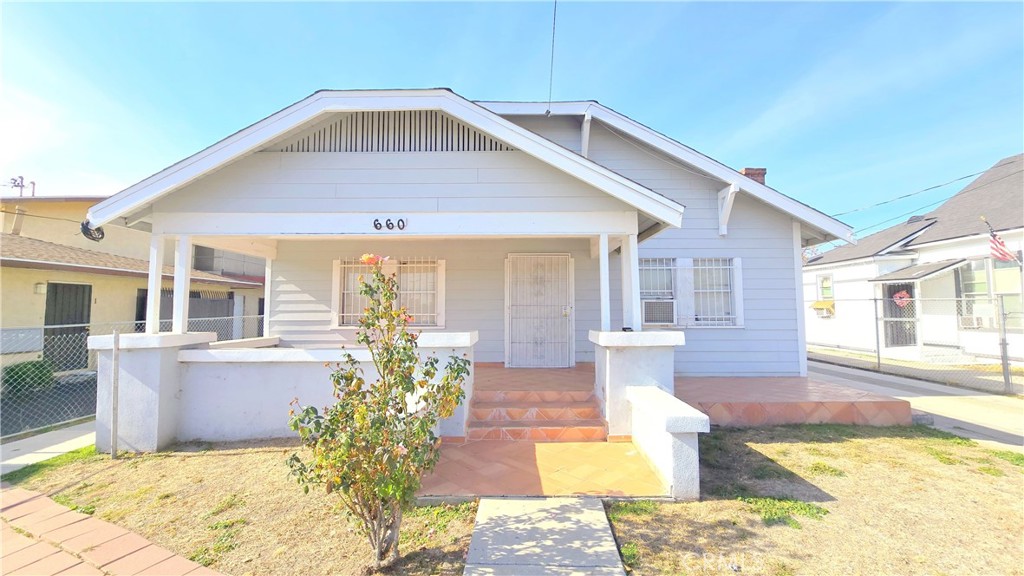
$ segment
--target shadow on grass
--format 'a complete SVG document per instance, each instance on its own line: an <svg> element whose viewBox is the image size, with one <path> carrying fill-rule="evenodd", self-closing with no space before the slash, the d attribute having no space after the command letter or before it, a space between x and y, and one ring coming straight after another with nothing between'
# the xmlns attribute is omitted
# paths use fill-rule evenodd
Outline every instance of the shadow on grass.
<svg viewBox="0 0 1024 576"><path fill-rule="evenodd" d="M810 502L820 502L835 501L834 497L806 479L748 445L752 433L758 435L757 441L771 442L763 434L773 435L778 431L774 429L716 430L700 437L700 475L702 500L733 500L746 497L763 496L797 499ZM786 434L780 434L781 438L788 438Z"/></svg>

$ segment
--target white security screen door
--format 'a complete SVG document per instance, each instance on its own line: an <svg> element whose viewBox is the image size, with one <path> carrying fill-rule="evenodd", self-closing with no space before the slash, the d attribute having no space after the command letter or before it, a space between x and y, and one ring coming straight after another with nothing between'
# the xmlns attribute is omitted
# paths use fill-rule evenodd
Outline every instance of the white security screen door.
<svg viewBox="0 0 1024 576"><path fill-rule="evenodd" d="M510 367L569 367L574 365L573 292L573 261L569 254L510 254L506 262L506 363Z"/></svg>

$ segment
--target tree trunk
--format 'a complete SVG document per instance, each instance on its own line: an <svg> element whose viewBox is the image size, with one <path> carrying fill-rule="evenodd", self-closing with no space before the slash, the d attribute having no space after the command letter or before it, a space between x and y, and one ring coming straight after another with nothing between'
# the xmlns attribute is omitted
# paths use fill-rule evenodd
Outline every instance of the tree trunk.
<svg viewBox="0 0 1024 576"><path fill-rule="evenodd" d="M376 518L374 529L370 531L370 543L374 550L374 560L373 569L378 570L391 565L398 560L399 552L399 535L402 518L401 506L397 503L380 508L380 517Z"/></svg>

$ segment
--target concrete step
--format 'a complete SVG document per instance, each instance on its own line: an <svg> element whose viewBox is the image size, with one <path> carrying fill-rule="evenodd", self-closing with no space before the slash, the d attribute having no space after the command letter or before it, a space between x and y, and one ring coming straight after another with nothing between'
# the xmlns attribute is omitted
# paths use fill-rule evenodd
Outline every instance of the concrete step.
<svg viewBox="0 0 1024 576"><path fill-rule="evenodd" d="M499 422L529 420L594 420L602 417L600 408L596 401L565 402L479 402L474 400L470 406L470 420L474 422Z"/></svg>
<svg viewBox="0 0 1024 576"><path fill-rule="evenodd" d="M603 419L587 419L585 420L521 420L497 422L469 422L467 429L467 440L520 440L540 442L572 442L603 441L607 440L607 426Z"/></svg>

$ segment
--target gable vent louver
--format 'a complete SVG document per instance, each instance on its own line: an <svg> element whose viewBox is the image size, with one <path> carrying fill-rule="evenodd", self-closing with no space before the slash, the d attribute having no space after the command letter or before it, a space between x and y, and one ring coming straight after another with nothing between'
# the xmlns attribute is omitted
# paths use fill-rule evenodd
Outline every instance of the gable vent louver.
<svg viewBox="0 0 1024 576"><path fill-rule="evenodd" d="M443 152L466 151L513 151L512 147L452 117L437 111L390 111L386 112L358 112L345 115L328 124L317 127L289 140L285 144L269 147L267 151L286 152Z"/></svg>

